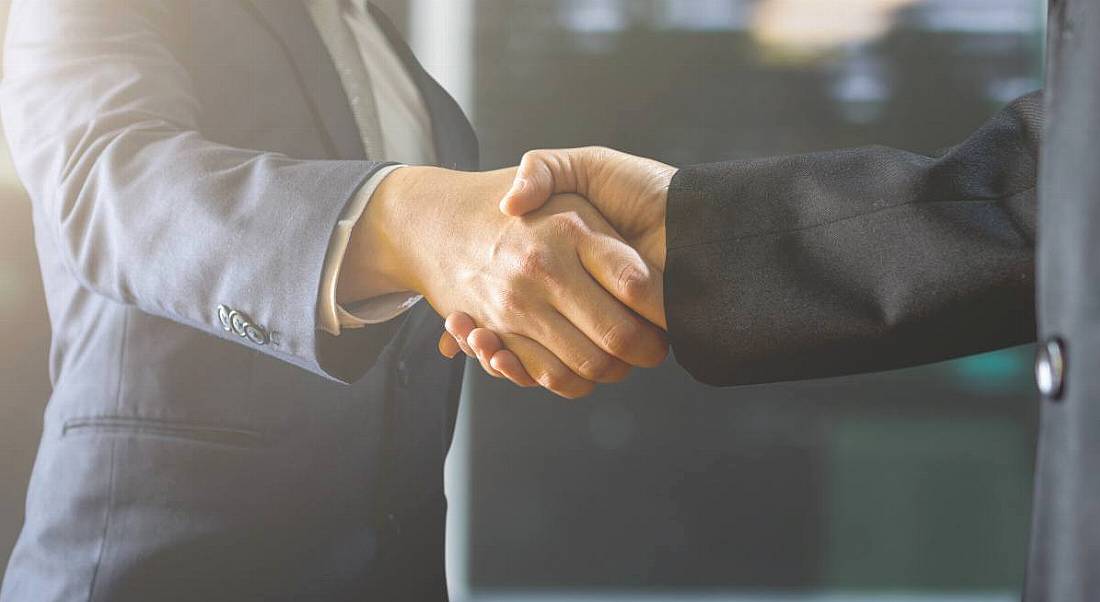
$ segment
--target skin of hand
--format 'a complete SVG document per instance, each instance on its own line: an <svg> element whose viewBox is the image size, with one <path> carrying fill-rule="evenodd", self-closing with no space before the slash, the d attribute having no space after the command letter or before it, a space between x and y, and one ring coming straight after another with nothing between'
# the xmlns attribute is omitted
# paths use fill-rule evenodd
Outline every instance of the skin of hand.
<svg viewBox="0 0 1100 602"><path fill-rule="evenodd" d="M540 385L564 397L573 398L589 394L597 382L616 382L626 377L631 366L655 366L662 362L668 351L662 331L637 314L657 312L663 297L662 279L583 197L563 194L520 218L503 215L488 199L501 199L513 181L515 170L480 173L453 171L430 167L405 167L390 174L374 193L351 238L337 286L337 302L343 304L403 290L421 293L441 316L462 310L498 335L524 373L526 386Z"/></svg>
<svg viewBox="0 0 1100 602"><path fill-rule="evenodd" d="M576 193L587 198L652 267L663 273L665 262L665 222L668 187L677 169L667 164L601 147L530 151L523 157L512 186L500 201L500 211L506 215L521 216L542 206L557 193ZM475 321L472 316L457 312L448 316L445 332L439 342L439 351L450 358L462 351L479 360L486 371L495 376L504 376L520 386L529 386L531 379L519 361L492 329ZM654 323L667 328L662 299L657 314L642 314Z"/></svg>

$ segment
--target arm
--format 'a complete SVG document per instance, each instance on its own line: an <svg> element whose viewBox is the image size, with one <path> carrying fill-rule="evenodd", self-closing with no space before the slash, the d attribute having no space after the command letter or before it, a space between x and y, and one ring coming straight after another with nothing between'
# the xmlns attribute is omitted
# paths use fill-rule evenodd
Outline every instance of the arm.
<svg viewBox="0 0 1100 602"><path fill-rule="evenodd" d="M883 147L685 168L673 179L669 194L667 224L666 304L671 338L679 362L701 381L722 386L820 377L896 368L961 356L1030 341L1034 338L1034 237L1036 222L1035 186L1042 97L1034 93L1013 103L961 144L933 157Z"/></svg>
<svg viewBox="0 0 1100 602"><path fill-rule="evenodd" d="M81 286L108 298L259 350L332 378L350 382L365 373L395 330L398 321L335 337L321 332L318 316L319 289L332 235L349 202L364 193L362 183L383 166L376 162L307 160L221 145L202 136L198 102L174 44L174 29L187 17L174 12L188 3L142 0L93 3L80 0L26 0L13 5L4 83L3 114L19 173L37 207L41 228ZM528 367L548 387L572 397L595 382L622 379L630 364L649 365L662 359L667 348L662 336L623 307L607 290L618 290L618 275L643 263L588 204L578 199L560 203L524 220L508 220L484 200L501 197L512 179L512 173L468 174L433 168L407 167L384 177L355 226L340 271L336 299L354 301L398 291L421 292L439 311L473 310L475 316L507 335ZM222 305L238 310L270 336L240 337L224 330Z"/></svg>
<svg viewBox="0 0 1100 602"><path fill-rule="evenodd" d="M605 149L537 151L526 156L517 185L502 202L503 211L520 215L551 194L577 187L616 225L635 229L639 206L656 205L663 219L649 219L645 231L667 237L667 248L642 254L665 271L665 315L677 360L701 382L728 385L822 377L914 365L1024 342L1034 338L1034 255L1036 158L1042 119L1040 93L1018 99L960 145L933 157L883 147L689 167L668 178L665 166ZM480 345L469 346L474 353L491 355L491 365L512 366L500 342L462 316L451 316L458 338L470 334ZM440 348L450 354L455 348L444 340Z"/></svg>
<svg viewBox="0 0 1100 602"><path fill-rule="evenodd" d="M347 202L380 164L375 162L297 160L284 155L229 147L207 140L199 130L200 107L173 42L182 17L173 12L184 3L152 1L27 0L13 4L5 58L3 116L16 167L64 263L83 286L111 299L259 350L326 376L350 381L366 371L393 328L381 328L338 342L317 330L317 303L320 275L331 233ZM218 305L239 309L271 335L262 346L225 331L219 319Z"/></svg>

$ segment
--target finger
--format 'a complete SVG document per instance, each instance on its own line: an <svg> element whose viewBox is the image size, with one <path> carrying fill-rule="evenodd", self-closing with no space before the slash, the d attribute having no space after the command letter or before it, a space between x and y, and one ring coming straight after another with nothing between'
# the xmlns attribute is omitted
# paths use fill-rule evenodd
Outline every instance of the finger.
<svg viewBox="0 0 1100 602"><path fill-rule="evenodd" d="M448 333L468 357L475 359L479 362L486 373L495 378L504 378L501 374L491 367L489 363L491 355L479 355L468 343L469 336L477 327L470 316L462 312L452 312L445 321L445 327Z"/></svg>
<svg viewBox="0 0 1100 602"><path fill-rule="evenodd" d="M448 331L455 337L459 344L468 356L477 360L485 372L494 378L504 378L501 374L490 366L489 361L493 353L479 353L470 343L470 339L477 330L475 323L471 317L461 312L455 312L449 316L446 324Z"/></svg>
<svg viewBox="0 0 1100 602"><path fill-rule="evenodd" d="M489 358L498 351L503 349L503 344L498 336L491 330L484 328L475 328L467 338L467 343L479 358L482 357Z"/></svg>
<svg viewBox="0 0 1100 602"><path fill-rule="evenodd" d="M602 383L612 383L622 381L630 371L630 366L601 349L569 320L552 307L548 306L538 319L529 321L525 326L526 332L520 333L536 341L552 353L573 372L586 380Z"/></svg>
<svg viewBox="0 0 1100 602"><path fill-rule="evenodd" d="M478 361L484 371L490 376L497 379L503 379L505 377L495 369L491 367L490 362L491 357L487 356L483 357L474 355L477 361Z"/></svg>
<svg viewBox="0 0 1100 602"><path fill-rule="evenodd" d="M503 334L502 339L506 347L514 353L521 363L525 371L541 386L560 396L570 399L575 399L589 394L595 389L595 383L582 378L567 367L554 353L530 338L515 334Z"/></svg>
<svg viewBox="0 0 1100 602"><path fill-rule="evenodd" d="M555 188L555 175L549 164L553 151L531 151L524 155L518 168L511 188L500 201L500 209L505 215L520 216L539 208L550 198Z"/></svg>
<svg viewBox="0 0 1100 602"><path fill-rule="evenodd" d="M600 216L592 216L586 220L593 231L592 235L584 237L578 246L578 253L582 264L591 276L609 293L624 305L649 321L667 330L664 305L663 282L663 273L649 265L634 248L621 239L615 230Z"/></svg>
<svg viewBox="0 0 1100 602"><path fill-rule="evenodd" d="M455 312L447 316L444 325L446 330L453 338L465 354L472 358L476 358L476 354L468 345L466 341L468 336L474 329L476 325L470 316L461 312Z"/></svg>
<svg viewBox="0 0 1100 602"><path fill-rule="evenodd" d="M529 375L516 355L511 351L507 349L501 349L491 357L490 364L494 369L503 374L510 380L517 385L521 387L531 387L538 386L538 383Z"/></svg>
<svg viewBox="0 0 1100 602"><path fill-rule="evenodd" d="M661 330L636 314L611 295L586 273L571 284L568 294L555 299L554 304L567 320L595 345L611 356L629 365L650 368L660 365L666 357L668 345Z"/></svg>
<svg viewBox="0 0 1100 602"><path fill-rule="evenodd" d="M494 353L504 348L498 337L490 330L483 328L475 328L468 336L466 340L468 345L474 352L478 360L486 372L497 378L504 378L504 375L491 366L490 360Z"/></svg>
<svg viewBox="0 0 1100 602"><path fill-rule="evenodd" d="M577 171L587 168L586 149L561 149L559 150L536 150L525 153L517 170L513 185L500 202L500 210L507 215L520 216L540 208L554 193L571 192L581 192L578 185L584 178L584 174Z"/></svg>
<svg viewBox="0 0 1100 602"><path fill-rule="evenodd" d="M452 335L448 332L444 331L441 335L439 340L438 347L440 353L449 359L453 359L462 349Z"/></svg>
<svg viewBox="0 0 1100 602"><path fill-rule="evenodd" d="M480 358L489 358L489 366L520 387L533 387L538 385L533 378L528 374L516 356L510 351L504 348L503 344L495 333L488 329L480 328L472 332L468 342Z"/></svg>
<svg viewBox="0 0 1100 602"><path fill-rule="evenodd" d="M498 336L493 331L483 328L478 328L471 333L468 342L471 347L478 355L479 359L485 358L485 362L494 370L510 380L515 384L522 387L530 387L538 385L527 373L513 353L506 349ZM503 365L505 370L500 369Z"/></svg>

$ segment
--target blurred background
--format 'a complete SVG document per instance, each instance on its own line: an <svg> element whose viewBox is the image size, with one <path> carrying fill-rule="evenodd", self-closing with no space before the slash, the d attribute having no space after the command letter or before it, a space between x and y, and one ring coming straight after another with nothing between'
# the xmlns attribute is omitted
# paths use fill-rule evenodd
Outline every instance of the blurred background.
<svg viewBox="0 0 1100 602"><path fill-rule="evenodd" d="M469 371L457 443L448 464L450 576L457 600L815 600L1016 601L1024 574L1037 408L1030 376L1031 348L1018 348L937 365L860 377L722 390L696 384L672 362L575 403L505 386ZM885 144L927 152L956 143L1010 99L1040 86L1045 5L1036 0L378 0L409 37L419 56L473 117L481 140L484 169L514 164L527 148L603 144L678 165L867 144ZM0 155L0 325L7 343L0 347L0 566L4 565L21 523L23 497L49 392L46 358L48 331L26 200L4 151Z"/></svg>

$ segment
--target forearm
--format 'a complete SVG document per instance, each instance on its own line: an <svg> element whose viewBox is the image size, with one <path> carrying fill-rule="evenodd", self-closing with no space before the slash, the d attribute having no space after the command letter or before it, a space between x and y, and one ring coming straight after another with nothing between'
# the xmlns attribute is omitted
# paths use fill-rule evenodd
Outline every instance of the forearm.
<svg viewBox="0 0 1100 602"><path fill-rule="evenodd" d="M296 161L280 156L224 148L202 140L190 132L168 138L148 139L132 131L110 143L111 152L76 159L77 171L52 192L32 177L24 177L41 212L53 224L61 257L84 287L115 300L299 363L315 371L328 372L317 360L319 340L316 305L320 271L332 231L342 209L376 165L364 162ZM224 329L218 306L238 311L269 334L261 344ZM136 166L129 157L150 157ZM39 173L33 165L22 172ZM369 368L370 358L360 359Z"/></svg>
<svg viewBox="0 0 1100 602"><path fill-rule="evenodd" d="M1016 102L966 141L941 156L927 157L884 147L686 168L675 177L669 194L666 299L670 336L677 359L701 381L725 385L820 377L908 366L1024 342L1034 337L1034 279L1035 181L1041 98L1035 96Z"/></svg>

